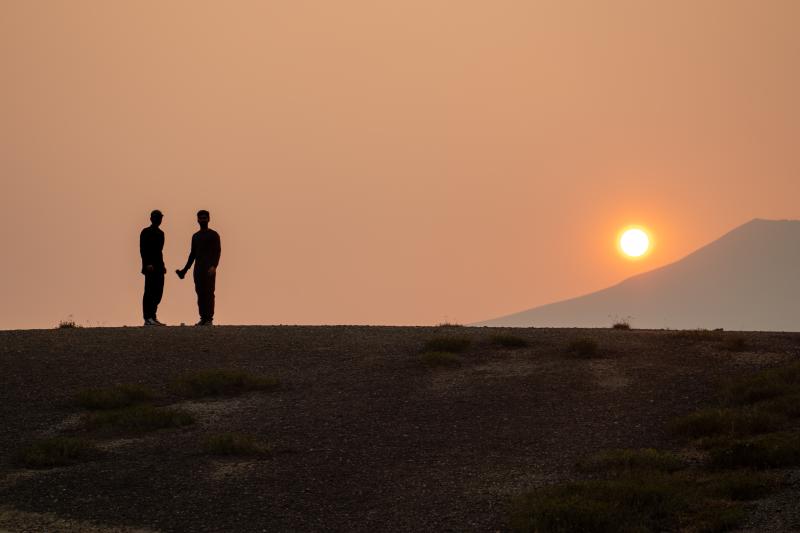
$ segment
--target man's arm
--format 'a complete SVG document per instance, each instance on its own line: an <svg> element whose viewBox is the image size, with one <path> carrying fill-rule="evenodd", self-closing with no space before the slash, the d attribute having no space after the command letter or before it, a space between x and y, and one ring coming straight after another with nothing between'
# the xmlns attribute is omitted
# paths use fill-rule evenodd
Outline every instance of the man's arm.
<svg viewBox="0 0 800 533"><path fill-rule="evenodd" d="M151 256L151 244L148 238L148 233L145 229L140 234L140 254L142 261L142 273L151 272L154 268L152 263Z"/></svg>
<svg viewBox="0 0 800 533"><path fill-rule="evenodd" d="M176 270L176 272L181 279L183 279L186 273L191 267L195 260L196 255L195 250L195 241L194 236L192 239L190 253L185 266L182 270Z"/></svg>

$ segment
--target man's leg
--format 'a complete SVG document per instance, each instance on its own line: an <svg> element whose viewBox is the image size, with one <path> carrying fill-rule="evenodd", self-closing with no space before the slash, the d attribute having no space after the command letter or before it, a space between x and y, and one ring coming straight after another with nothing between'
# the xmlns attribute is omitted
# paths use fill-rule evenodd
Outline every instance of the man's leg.
<svg viewBox="0 0 800 533"><path fill-rule="evenodd" d="M155 317L154 300L154 289L155 291L153 276L152 274L145 274L145 281L144 292L142 302L143 317L145 321Z"/></svg>
<svg viewBox="0 0 800 533"><path fill-rule="evenodd" d="M157 309L162 299L164 286L165 277L163 273L153 273L152 292L152 311L151 318L157 319Z"/></svg>
<svg viewBox="0 0 800 533"><path fill-rule="evenodd" d="M216 274L212 275L208 275L207 280L205 293L206 303L206 321L212 321L214 317L215 307L215 284Z"/></svg>
<svg viewBox="0 0 800 533"><path fill-rule="evenodd" d="M210 275L206 272L205 274L195 274L194 278L195 282L195 288L198 299L198 308L201 320L202 322L212 321L214 314L215 275Z"/></svg>
<svg viewBox="0 0 800 533"><path fill-rule="evenodd" d="M195 271L193 276L195 288L197 299L198 310L200 317L200 321L204 320L204 306L203 290L204 290L202 277L198 275L197 271Z"/></svg>

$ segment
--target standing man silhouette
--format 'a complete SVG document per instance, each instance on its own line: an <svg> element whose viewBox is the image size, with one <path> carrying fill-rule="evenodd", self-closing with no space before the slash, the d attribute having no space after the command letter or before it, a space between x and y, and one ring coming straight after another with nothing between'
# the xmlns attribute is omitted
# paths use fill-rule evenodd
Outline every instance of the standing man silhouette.
<svg viewBox="0 0 800 533"><path fill-rule="evenodd" d="M221 253L221 241L218 233L208 227L210 216L209 212L201 209L197 214L197 221L201 228L192 237L190 255L184 268L175 272L182 280L194 262L193 275L200 317L200 321L195 325L200 326L212 326L214 313L214 298L216 271Z"/></svg>
<svg viewBox="0 0 800 533"><path fill-rule="evenodd" d="M162 253L165 240L164 233L159 227L164 215L158 210L153 210L150 215L151 225L143 229L140 234L140 253L142 261L142 273L145 277L144 293L142 302L144 326L161 326L166 325L157 320L157 309L162 299L164 283L164 278L166 271Z"/></svg>

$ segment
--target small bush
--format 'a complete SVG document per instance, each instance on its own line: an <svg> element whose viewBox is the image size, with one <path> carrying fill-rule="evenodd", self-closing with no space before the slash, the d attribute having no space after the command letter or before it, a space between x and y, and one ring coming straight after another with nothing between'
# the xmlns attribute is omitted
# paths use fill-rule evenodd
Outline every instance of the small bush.
<svg viewBox="0 0 800 533"><path fill-rule="evenodd" d="M758 373L732 382L725 387L722 394L723 400L730 405L746 405L783 396L800 394L800 364L795 363L786 366L767 370Z"/></svg>
<svg viewBox="0 0 800 533"><path fill-rule="evenodd" d="M670 428L674 433L691 438L717 437L724 436L746 436L766 433L780 429L787 420L782 416L759 409L743 409L712 408L698 411L674 420L670 424Z"/></svg>
<svg viewBox="0 0 800 533"><path fill-rule="evenodd" d="M726 469L748 468L757 469L782 468L800 466L800 434L784 433L774 433L745 440L732 440L728 444L717 447L710 451L710 464L711 468Z"/></svg>
<svg viewBox="0 0 800 533"><path fill-rule="evenodd" d="M448 328L463 327L463 324L447 322L444 322L437 324L436 327L443 328Z"/></svg>
<svg viewBox="0 0 800 533"><path fill-rule="evenodd" d="M722 330L693 329L691 330L684 330L676 331L670 335L674 340L685 341L691 343L695 343L717 341L722 338Z"/></svg>
<svg viewBox="0 0 800 533"><path fill-rule="evenodd" d="M449 352L425 352L419 357L424 365L432 368L435 367L451 367L460 366L462 362L461 358L456 354Z"/></svg>
<svg viewBox="0 0 800 533"><path fill-rule="evenodd" d="M158 408L148 405L137 405L120 409L94 412L87 417L86 424L90 429L96 429L110 431L137 432L144 432L162 429L186 426L194 423L194 418L187 412L172 408Z"/></svg>
<svg viewBox="0 0 800 533"><path fill-rule="evenodd" d="M70 317L69 319L59 321L57 328L58 329L73 329L81 327L75 322L75 320Z"/></svg>
<svg viewBox="0 0 800 533"><path fill-rule="evenodd" d="M726 337L721 346L725 350L733 352L740 352L747 351L751 349L750 345L748 341L745 337L739 336Z"/></svg>
<svg viewBox="0 0 800 533"><path fill-rule="evenodd" d="M800 418L800 394L792 394L763 402L757 405L759 408L770 413L790 419Z"/></svg>
<svg viewBox="0 0 800 533"><path fill-rule="evenodd" d="M690 512L692 499L685 486L674 479L657 475L653 476L576 482L547 487L525 495L513 503L512 526L519 531L597 532L621 532L674 530L678 528L678 516Z"/></svg>
<svg viewBox="0 0 800 533"><path fill-rule="evenodd" d="M47 469L62 466L66 466L91 459L99 455L99 451L93 443L84 439L64 437L54 437L35 442L20 450L17 454L17 462L25 467L39 469Z"/></svg>
<svg viewBox="0 0 800 533"><path fill-rule="evenodd" d="M444 336L431 339L425 345L425 351L432 352L445 352L458 353L466 351L471 344L471 340L469 338L457 336Z"/></svg>
<svg viewBox="0 0 800 533"><path fill-rule="evenodd" d="M742 504L720 500L719 490L715 492L711 483L700 484L689 477L651 472L626 477L566 483L534 490L512 501L512 527L517 531L540 532L582 532L593 533L667 531L723 531L738 525L746 516Z"/></svg>
<svg viewBox="0 0 800 533"><path fill-rule="evenodd" d="M78 392L75 397L75 403L83 408L91 410L98 410L117 409L147 402L153 399L154 395L149 389L138 385L121 385L113 387L86 389Z"/></svg>
<svg viewBox="0 0 800 533"><path fill-rule="evenodd" d="M279 385L278 379L262 376L256 376L237 370L218 369L201 371L182 377L175 383L173 388L181 395L191 397L233 396L252 391L267 391L276 389Z"/></svg>
<svg viewBox="0 0 800 533"><path fill-rule="evenodd" d="M570 343L567 349L569 353L583 357L593 357L597 355L599 350L598 344L595 340L586 338L578 339Z"/></svg>
<svg viewBox="0 0 800 533"><path fill-rule="evenodd" d="M630 330L631 328L631 324L627 321L617 321L619 322L616 322L612 325L612 329L619 330Z"/></svg>
<svg viewBox="0 0 800 533"><path fill-rule="evenodd" d="M598 473L610 473L614 474L627 473L636 470L663 472L674 472L684 468L684 464L678 457L671 453L653 449L621 449L617 450L608 450L593 455L577 464L580 471Z"/></svg>
<svg viewBox="0 0 800 533"><path fill-rule="evenodd" d="M206 452L213 455L226 456L267 456L271 454L272 450L270 446L248 435L233 433L222 433L224 434L213 435L204 440L204 448Z"/></svg>
<svg viewBox="0 0 800 533"><path fill-rule="evenodd" d="M705 492L716 497L736 501L748 501L760 498L775 490L776 484L772 478L764 473L748 470L742 470L719 473L712 475L704 479L700 479L699 482Z"/></svg>
<svg viewBox="0 0 800 533"><path fill-rule="evenodd" d="M528 347L529 343L526 339L516 336L508 334L497 334L491 336L489 340L490 344L504 348L509 348L511 349Z"/></svg>

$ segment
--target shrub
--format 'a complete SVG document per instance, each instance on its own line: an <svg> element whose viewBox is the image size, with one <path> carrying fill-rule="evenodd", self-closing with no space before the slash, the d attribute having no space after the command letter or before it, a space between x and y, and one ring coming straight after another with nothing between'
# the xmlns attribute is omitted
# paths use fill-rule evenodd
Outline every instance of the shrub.
<svg viewBox="0 0 800 533"><path fill-rule="evenodd" d="M216 370L204 370L183 377L176 381L173 387L179 394L190 397L231 396L237 395L252 391L266 391L276 389L279 385L278 379L264 376L256 376L237 370L218 369Z"/></svg>
<svg viewBox="0 0 800 533"><path fill-rule="evenodd" d="M449 367L460 366L462 362L461 358L456 354L449 352L425 352L419 357L424 365L430 367Z"/></svg>
<svg viewBox="0 0 800 533"><path fill-rule="evenodd" d="M764 473L748 470L717 473L698 481L706 493L719 498L736 501L748 501L760 498L770 493L776 488L776 484L772 478Z"/></svg>
<svg viewBox="0 0 800 533"><path fill-rule="evenodd" d="M602 473L629 473L635 470L639 470L663 472L673 472L683 468L684 464L677 456L671 453L653 449L620 449L604 451L593 455L578 463L578 469L585 472Z"/></svg>
<svg viewBox="0 0 800 533"><path fill-rule="evenodd" d="M471 344L471 340L469 338L458 336L444 336L431 339L425 344L425 351L432 352L447 352L458 353L466 351Z"/></svg>
<svg viewBox="0 0 800 533"><path fill-rule="evenodd" d="M800 434L786 433L774 433L745 440L733 440L726 444L713 448L710 452L710 464L711 468L726 469L749 468L757 469L780 468L800 466Z"/></svg>
<svg viewBox="0 0 800 533"><path fill-rule="evenodd" d="M586 338L584 338L575 340L568 345L568 352L582 357L592 357L598 355L598 344L595 340Z"/></svg>
<svg viewBox="0 0 800 533"><path fill-rule="evenodd" d="M740 352L749 350L751 348L748 341L745 337L739 336L734 336L730 337L727 337L722 344L722 348L728 351L735 352Z"/></svg>
<svg viewBox="0 0 800 533"><path fill-rule="evenodd" d="M515 529L523 531L596 532L623 532L676 530L678 525L678 516L690 511L692 499L685 486L674 479L658 475L652 476L576 482L547 487L524 495L513 503L512 524Z"/></svg>
<svg viewBox="0 0 800 533"><path fill-rule="evenodd" d="M154 395L149 389L138 385L120 385L115 387L86 389L78 392L75 397L75 403L86 409L93 410L97 410L116 409L133 405L147 402L153 399Z"/></svg>
<svg viewBox="0 0 800 533"><path fill-rule="evenodd" d="M782 416L791 419L800 418L800 393L777 398L763 402L758 405L760 409L774 414L778 416Z"/></svg>
<svg viewBox="0 0 800 533"><path fill-rule="evenodd" d="M438 324L435 326L441 328L446 328L463 327L463 324L447 322L443 322Z"/></svg>
<svg viewBox="0 0 800 533"><path fill-rule="evenodd" d="M70 317L67 319L59 321L57 328L58 329L73 329L81 327L75 322L75 320Z"/></svg>
<svg viewBox="0 0 800 533"><path fill-rule="evenodd" d="M620 321L613 323L612 328L612 329L619 330L630 330L631 326L629 322L627 321Z"/></svg>
<svg viewBox="0 0 800 533"><path fill-rule="evenodd" d="M99 451L93 443L84 439L65 437L54 437L35 442L19 450L16 458L18 463L28 468L45 469L61 466L66 466L91 459L99 455Z"/></svg>
<svg viewBox="0 0 800 533"><path fill-rule="evenodd" d="M743 409L711 408L698 411L676 419L670 423L670 429L675 433L686 437L693 438L728 436L745 436L766 433L780 429L786 421L785 417L761 409Z"/></svg>
<svg viewBox="0 0 800 533"><path fill-rule="evenodd" d="M796 363L787 366L766 370L758 373L732 382L723 389L722 398L728 405L746 405L783 396L800 394L800 364Z"/></svg>
<svg viewBox="0 0 800 533"><path fill-rule="evenodd" d="M512 503L512 527L517 531L544 532L579 532L595 533L661 531L723 531L739 524L746 516L742 505L718 499L725 490L725 484L721 482L716 486L709 482L702 484L686 476L643 471L638 475L625 476L607 480L578 481L541 488L518 497ZM737 485L730 481L728 488Z"/></svg>
<svg viewBox="0 0 800 533"><path fill-rule="evenodd" d="M204 442L204 448L206 452L213 455L226 456L264 456L271 455L272 451L271 447L265 443L259 441L252 436L235 433L225 433L209 436Z"/></svg>
<svg viewBox="0 0 800 533"><path fill-rule="evenodd" d="M513 349L527 347L529 344L527 340L523 338L509 334L497 334L491 336L489 340L490 344L501 347Z"/></svg>
<svg viewBox="0 0 800 533"><path fill-rule="evenodd" d="M154 430L185 426L194 423L194 418L187 412L172 408L158 408L148 405L137 405L119 409L94 412L87 417L86 424L90 429L95 429L111 431L138 432L145 432Z"/></svg>
<svg viewBox="0 0 800 533"><path fill-rule="evenodd" d="M722 330L694 329L689 330L684 330L676 331L670 336L674 339L681 341L685 341L693 343L716 341L720 340L722 337Z"/></svg>

